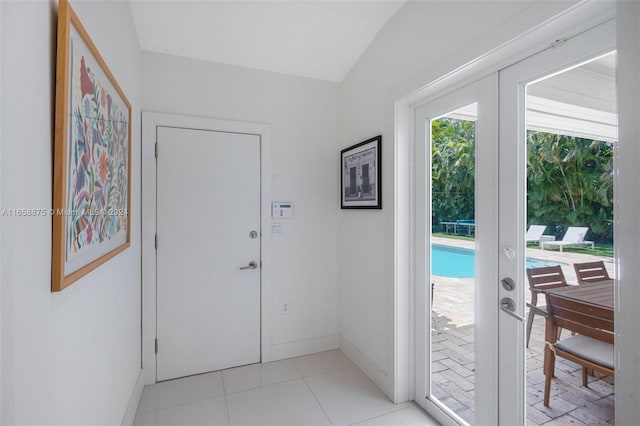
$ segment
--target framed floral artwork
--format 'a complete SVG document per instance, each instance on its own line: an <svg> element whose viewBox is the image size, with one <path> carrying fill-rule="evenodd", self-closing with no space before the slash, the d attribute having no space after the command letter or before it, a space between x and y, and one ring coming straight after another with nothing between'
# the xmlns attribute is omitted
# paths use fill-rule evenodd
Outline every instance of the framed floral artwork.
<svg viewBox="0 0 640 426"><path fill-rule="evenodd" d="M67 0L59 0L54 149L52 265L52 291L60 291L130 246L131 106L91 39Z"/></svg>

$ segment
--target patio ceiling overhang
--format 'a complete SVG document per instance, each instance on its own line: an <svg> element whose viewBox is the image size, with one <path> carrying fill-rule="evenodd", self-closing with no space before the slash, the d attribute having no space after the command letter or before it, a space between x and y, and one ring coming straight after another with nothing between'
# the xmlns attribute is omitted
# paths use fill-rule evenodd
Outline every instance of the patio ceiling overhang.
<svg viewBox="0 0 640 426"><path fill-rule="evenodd" d="M615 113L597 110L529 95L527 99L527 129L535 131L572 136L588 139L613 142L617 141L617 117ZM477 104L472 104L445 115L449 117L464 120L477 121Z"/></svg>
<svg viewBox="0 0 640 426"><path fill-rule="evenodd" d="M528 130L558 134L603 141L616 142L618 138L616 105L615 52L594 61L529 85L527 91L526 105ZM445 115L448 117L473 121L477 120L477 104L472 104Z"/></svg>

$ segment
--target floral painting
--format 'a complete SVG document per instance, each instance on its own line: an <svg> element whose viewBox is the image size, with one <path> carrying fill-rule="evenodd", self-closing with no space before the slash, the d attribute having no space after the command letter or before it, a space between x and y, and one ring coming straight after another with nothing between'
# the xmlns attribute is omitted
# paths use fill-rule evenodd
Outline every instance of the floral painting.
<svg viewBox="0 0 640 426"><path fill-rule="evenodd" d="M114 94L106 84L98 79L87 58L80 49L74 49L72 75L72 136L69 154L68 204L67 251L68 257L90 247L110 240L115 236L126 231L127 221L127 189L128 167L127 161L128 143L128 108L114 98Z"/></svg>
<svg viewBox="0 0 640 426"><path fill-rule="evenodd" d="M56 102L56 127L54 157L52 291L59 291L130 246L130 137L131 107L123 92L67 0L59 0Z"/></svg>

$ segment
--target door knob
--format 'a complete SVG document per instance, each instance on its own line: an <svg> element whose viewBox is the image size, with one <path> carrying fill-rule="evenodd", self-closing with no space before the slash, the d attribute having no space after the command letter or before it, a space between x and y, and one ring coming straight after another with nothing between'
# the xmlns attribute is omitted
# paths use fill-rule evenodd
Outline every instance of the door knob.
<svg viewBox="0 0 640 426"><path fill-rule="evenodd" d="M257 263L254 261L250 261L250 263L246 266L241 267L238 269L243 270L256 269L257 267Z"/></svg>

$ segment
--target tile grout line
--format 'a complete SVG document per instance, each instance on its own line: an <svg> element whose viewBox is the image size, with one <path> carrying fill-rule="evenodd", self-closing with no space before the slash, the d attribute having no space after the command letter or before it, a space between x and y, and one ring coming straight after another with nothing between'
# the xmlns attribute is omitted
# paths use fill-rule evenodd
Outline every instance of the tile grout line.
<svg viewBox="0 0 640 426"><path fill-rule="evenodd" d="M225 396L224 383L222 376L222 369L217 371L209 372L200 374L183 377L161 382L146 386L144 387L150 387L157 386L162 384L172 382L176 382L185 379L198 376L210 375L220 373L220 376L223 387L223 394L215 396L203 397L201 396L197 398L190 400L178 403L171 403L166 406L158 407L148 410L143 411L139 411L140 405L138 406L138 410L136 411L136 415L159 411L182 406L188 405L205 401L219 398Z"/></svg>
<svg viewBox="0 0 640 426"><path fill-rule="evenodd" d="M221 376L221 380L223 389L223 393L225 401L225 412L227 421L227 425L231 426L230 419L229 406L227 398L226 388L225 383L223 371L220 372Z"/></svg>
<svg viewBox="0 0 640 426"><path fill-rule="evenodd" d="M322 405L319 400L315 393L314 393L306 379L306 377L302 377L302 379L305 384L312 395L325 416L331 425L335 425L334 424Z"/></svg>
<svg viewBox="0 0 640 426"><path fill-rule="evenodd" d="M357 421L358 422L352 423L348 426L355 426L362 423L378 418L392 414L401 412L402 411L410 409L410 408L414 407L413 403L411 406L409 406L385 413L380 414L372 417Z"/></svg>
<svg viewBox="0 0 640 426"><path fill-rule="evenodd" d="M353 365L346 366L333 370L320 373L310 376L303 377L303 379L309 389L316 399L321 408L331 423L331 420L322 405L313 391L310 385L306 379L313 377L317 377L324 374L325 375L334 374L338 372L353 368L366 377L373 385L376 389L380 390L371 380L368 376L361 371L352 361L349 362ZM355 425L362 422L386 415L402 411L411 407L413 404L409 406L405 407L399 407L399 404L394 404L394 408L389 411L380 414L372 417L359 420L354 423L349 424L351 425Z"/></svg>
<svg viewBox="0 0 640 426"><path fill-rule="evenodd" d="M294 366L300 375L300 377L305 384L307 388L320 408L323 413L330 424L332 425L334 424L317 397L311 388L305 377L296 362L292 358L292 364L293 362Z"/></svg>
<svg viewBox="0 0 640 426"><path fill-rule="evenodd" d="M297 357L293 359L291 359L291 361L296 369L296 370L300 376L300 377L304 379L304 377L300 369L295 361L295 359L300 357Z"/></svg>
<svg viewBox="0 0 640 426"><path fill-rule="evenodd" d="M312 395L323 413L330 424L332 425L334 424L317 397L311 388L305 377L302 373L296 362L293 359L292 362L300 375L301 378Z"/></svg>
<svg viewBox="0 0 640 426"><path fill-rule="evenodd" d="M307 388L330 424L333 425L333 423L326 412L324 408L311 388L305 377L296 363L292 358L291 362L298 373L299 377L289 379L270 384L266 386L262 386L262 376L260 376L260 386L228 394L232 395L241 393L258 389L266 388L282 384L300 380L304 383ZM226 388L224 384L224 375L222 375L223 381L223 389L225 393L225 400L227 408L227 418L230 426L229 411L227 397ZM307 377L314 377L322 374L326 374L327 372L323 373L320 373L316 375ZM343 370L341 369L329 371L329 373L336 371Z"/></svg>
<svg viewBox="0 0 640 426"><path fill-rule="evenodd" d="M293 377L267 384L267 385L263 384L262 379L262 363L256 365L260 365L260 385L254 386L248 388L235 391L227 392L223 380L223 384L225 395L233 395L258 389L265 388L298 380L303 379L303 376L295 363L292 359L284 359L286 360L290 360L296 371L299 375L298 377ZM223 371L231 370L229 369L225 370L220 370ZM273 362L279 362L278 360Z"/></svg>
<svg viewBox="0 0 640 426"><path fill-rule="evenodd" d="M140 412L136 412L136 414L143 414L160 411L169 409L198 403L219 398L225 396L224 394L216 396L203 398L202 397L188 401L177 403L172 404L162 407L156 408L149 410Z"/></svg>
<svg viewBox="0 0 640 426"><path fill-rule="evenodd" d="M266 388L277 385L287 383L298 380L303 379L302 375L301 377L292 378L265 385L260 384L260 385L249 388L236 391L232 392L229 392L227 395L231 396L250 391L254 391L258 389L265 388Z"/></svg>

